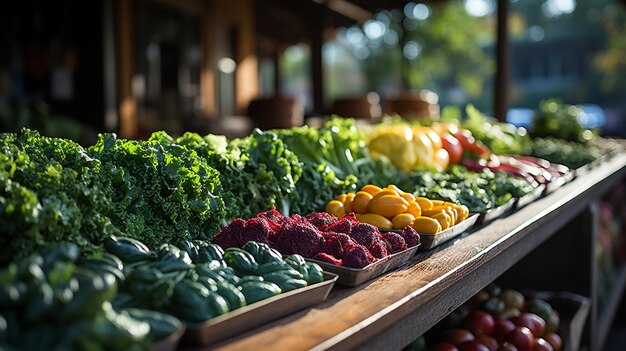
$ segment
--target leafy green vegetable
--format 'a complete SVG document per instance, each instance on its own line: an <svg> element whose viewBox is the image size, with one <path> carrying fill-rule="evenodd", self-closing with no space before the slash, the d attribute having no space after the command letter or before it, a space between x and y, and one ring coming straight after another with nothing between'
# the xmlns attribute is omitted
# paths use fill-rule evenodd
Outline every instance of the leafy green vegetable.
<svg viewBox="0 0 626 351"><path fill-rule="evenodd" d="M480 173L469 171L464 166L456 165L449 168L445 173L434 173L427 171L413 171L401 186L407 189L414 189L414 195L443 200L465 205L473 212L483 212L489 209L497 207L506 203L514 197L520 197L534 190L534 186L525 179L513 176L503 171L493 172L487 169Z"/></svg>
<svg viewBox="0 0 626 351"><path fill-rule="evenodd" d="M128 236L141 240L149 247L155 248L164 243L176 242L181 239L187 237L207 239L221 227L221 221L224 215L224 205L220 198L222 190L218 172L207 164L203 158L197 156L196 152L177 145L171 137L164 132L156 132L146 141L118 139L113 133L100 135L95 145L89 148L89 154L102 162L104 171L111 179L110 192L113 201L109 213L112 223Z"/></svg>
<svg viewBox="0 0 626 351"><path fill-rule="evenodd" d="M504 154L517 155L524 154L529 147L530 138L524 128L518 128L511 124L499 122L492 118L488 118L471 104L466 106L467 119L462 123L462 127L471 131L472 135L477 139L483 142L490 150L496 154Z"/></svg>
<svg viewBox="0 0 626 351"><path fill-rule="evenodd" d="M83 267L78 264L79 250L75 244L63 243L50 247L39 254L26 257L10 264L0 272L2 283L0 290L0 319L5 322L0 335L0 348L22 350L53 350L62 349L85 350L151 350L151 343L168 335L181 325L177 319L161 314L155 314L148 311L133 311L141 318L136 318L124 310L117 310L112 307L111 300L117 295L117 284L113 275Z"/></svg>
<svg viewBox="0 0 626 351"><path fill-rule="evenodd" d="M603 154L602 150L592 146L576 142L572 142L554 138L534 138L532 144L530 155L548 160L550 162L564 165L572 169L576 169L594 161L595 159Z"/></svg>
<svg viewBox="0 0 626 351"><path fill-rule="evenodd" d="M262 211L275 207L281 208L285 207L285 200L295 191L296 185L302 174L302 168L297 156L289 149L285 145L275 132L255 130L250 136L228 142L222 137L210 135L203 138L194 133L186 133L175 142L190 150L195 150L200 157L205 159L208 164L217 169L225 191L223 197L227 210L226 218L230 220L237 217L249 218Z"/></svg>
<svg viewBox="0 0 626 351"><path fill-rule="evenodd" d="M302 164L303 173L300 179L296 184L297 191L291 194L290 201L291 213L304 213L323 210L326 203L340 193L355 192L357 188L368 183L379 184L390 184L397 180L400 175L398 170L389 163L382 161L373 161L370 157L365 142L365 136L363 132L358 130L353 119L334 117L319 129L306 126L275 131L288 147L295 153Z"/></svg>
<svg viewBox="0 0 626 351"><path fill-rule="evenodd" d="M107 215L112 205L112 200L107 190L108 179L102 176L102 165L98 160L93 158L79 145L69 140L43 137L34 131L24 130L18 134L0 134L0 261L7 261L27 255L37 247L50 242L63 241L71 241L88 250L95 250L100 241L111 234L115 234L120 231L112 225Z"/></svg>
<svg viewBox="0 0 626 351"><path fill-rule="evenodd" d="M587 142L593 135L592 131L581 126L578 119L583 113L580 107L573 105L564 104L559 100L555 99L551 99L540 102L538 113L535 115L530 132L533 137L554 137L575 142Z"/></svg>
<svg viewBox="0 0 626 351"><path fill-rule="evenodd" d="M131 238L140 239L150 247L156 248L163 243L176 242L184 238L208 238L221 227L224 211L219 174L192 150L188 150L175 144L165 133L156 133L149 141L129 141L116 138L113 134L101 135L96 144L87 150L70 140L45 137L34 131L24 130L18 134L0 134L0 261L7 261L28 255L37 248L52 242L69 241L77 244L86 251L97 251L104 238L123 233Z"/></svg>

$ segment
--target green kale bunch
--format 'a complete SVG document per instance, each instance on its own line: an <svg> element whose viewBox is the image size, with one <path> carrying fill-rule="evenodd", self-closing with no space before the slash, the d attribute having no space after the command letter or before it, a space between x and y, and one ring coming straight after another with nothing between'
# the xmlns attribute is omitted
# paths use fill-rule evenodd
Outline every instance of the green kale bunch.
<svg viewBox="0 0 626 351"><path fill-rule="evenodd" d="M37 131L24 130L18 134L0 134L0 260L4 262L27 255L39 247L52 242L69 241L76 243L88 251L93 251L104 238L119 231L110 221L108 214L112 201L107 188L109 179L102 176L102 165L99 160L93 158L79 145L67 139L42 137Z"/></svg>
<svg viewBox="0 0 626 351"><path fill-rule="evenodd" d="M289 149L285 145L275 132L271 131L264 132L257 129L249 137L228 141L222 136L209 135L202 137L193 133L186 133L175 141L181 146L194 151L210 165L218 170L224 193L223 197L226 207L226 219L230 220L237 217L250 218L263 211L276 207L283 212L288 212L288 203L286 199L296 190L296 185L302 174L301 164L296 155Z"/></svg>
<svg viewBox="0 0 626 351"><path fill-rule="evenodd" d="M220 229L225 212L219 173L194 151L176 144L172 138L164 132L156 132L147 141L118 139L114 134L101 134L95 145L89 148L88 153L101 162L103 176L109 178L107 191L111 197L111 206L107 213L116 227L127 236L142 241L149 247L154 248L186 238L201 239L210 239L213 233Z"/></svg>

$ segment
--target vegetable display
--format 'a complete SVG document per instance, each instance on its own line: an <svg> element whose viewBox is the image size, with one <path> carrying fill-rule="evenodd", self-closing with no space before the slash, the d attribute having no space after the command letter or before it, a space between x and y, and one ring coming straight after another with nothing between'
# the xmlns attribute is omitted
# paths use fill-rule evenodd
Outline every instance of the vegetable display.
<svg viewBox="0 0 626 351"><path fill-rule="evenodd" d="M225 219L230 220L237 217L248 218L259 212L273 207L277 207L284 211L289 211L288 200L296 190L296 185L302 174L301 163L293 151L287 148L275 132L255 130L251 135L245 138L228 141L223 137L211 135L204 137L191 133L186 133L175 142L189 150L193 150L210 165L219 171L219 180L223 185L225 191L222 198L226 205L227 212ZM222 225L227 223L219 221Z"/></svg>
<svg viewBox="0 0 626 351"><path fill-rule="evenodd" d="M415 190L413 194L426 198L446 201L457 204L467 206L471 212L482 212L503 205L515 197L520 197L533 191L535 187L530 181L524 178L513 176L503 171L492 172L488 169L478 172L473 172L462 166L455 165L443 173L432 173L425 171L415 171L411 173L400 187L408 189L412 186Z"/></svg>
<svg viewBox="0 0 626 351"><path fill-rule="evenodd" d="M518 155L527 153L529 146L530 138L525 129L516 127L511 124L498 122L491 118L485 116L472 105L466 106L467 119L462 122L461 126L470 131L473 137L482 142L494 153L500 155Z"/></svg>
<svg viewBox="0 0 626 351"><path fill-rule="evenodd" d="M581 108L574 105L564 104L555 99L551 99L540 102L539 109L535 115L531 127L530 132L533 137L555 137L563 140L580 143L590 140L593 136L593 132L580 124L586 119L586 116Z"/></svg>
<svg viewBox="0 0 626 351"><path fill-rule="evenodd" d="M400 121L358 129L353 119L332 118L319 129L306 126L272 131L256 130L247 137L229 140L222 136L187 133L175 139L164 132L154 132L148 140L124 140L113 134L101 134L95 144L86 148L66 139L46 137L29 130L0 134L0 349L57 350L138 350L151 349L154 343L182 329L182 323L199 324L251 304L325 280L322 269L310 259L350 268L363 268L420 244L420 233L437 234L465 220L471 212L484 212L536 191L539 185L561 178L563 184L566 173L622 149L614 142L593 137L573 119L581 114L571 106L545 102L531 132L532 138L522 130L486 118L470 105L467 110L468 119L460 124L436 123L427 127ZM491 293L463 323L469 334L455 332L456 343L474 342L468 348L504 340L522 349L558 339L547 334L558 318L540 302L528 302L522 311L516 292ZM485 329L488 314L515 324L516 333L502 337ZM536 332L539 317L545 322L544 332ZM456 344L446 337L441 340Z"/></svg>
<svg viewBox="0 0 626 351"><path fill-rule="evenodd" d="M79 265L79 248L75 244L62 243L54 245L38 254L29 256L10 264L0 272L1 289L0 302L0 348L8 350L65 350L69 349L86 350L151 350L153 343L163 339L182 327L180 321L169 315L141 309L126 309L114 307L113 302L118 290L118 277L105 271L98 271ZM111 258L109 263L114 265L120 263Z"/></svg>
<svg viewBox="0 0 626 351"><path fill-rule="evenodd" d="M287 147L295 153L301 162L303 173L296 185L296 191L291 193L288 202L291 211L280 211L284 213L307 213L313 211L322 211L327 201L339 193L355 191L357 187L372 183L388 183L400 176L398 170L392 165L384 160L373 160L365 144L366 138L365 133L357 129L354 120L336 117L331 119L320 128L313 128L306 126L290 128L276 131Z"/></svg>
<svg viewBox="0 0 626 351"><path fill-rule="evenodd" d="M163 133L158 133L147 141L127 141L118 139L112 134L101 135L97 143L87 150L69 140L44 137L35 132L25 130L18 134L3 134L0 138L0 179L2 186L0 193L0 260L9 261L14 258L22 257L51 242L69 241L78 244L84 251L96 251L106 237L121 234L144 241L149 247L157 247L162 243L174 242L184 238L210 238L209 234L219 229L224 210L218 173L193 152L162 141L168 137Z"/></svg>
<svg viewBox="0 0 626 351"><path fill-rule="evenodd" d="M114 134L102 134L95 145L85 148L68 140L41 136L36 132L25 130L17 134L1 134L0 139L0 232L0 260L7 262L26 255L52 242L69 241L78 244L84 252L101 250L102 241L110 235L121 235L140 240L153 250L165 243L174 244L182 239L211 240L213 234L234 218L248 218L274 207L285 215L324 210L328 201L340 194L348 194L367 184L395 184L419 196L465 205L475 211L483 211L530 192L530 185L522 180L501 175L499 170L543 184L556 173L530 165L517 158L496 157L479 140L486 141L495 151L515 154L525 150L528 137L504 124L489 121L469 106L468 120L463 124L474 132L441 122L428 127L416 127L405 122L373 127L372 133L357 129L353 120L333 118L320 128L302 127L263 132L256 130L248 137L232 140L213 135L202 137L191 132L175 139L163 132L156 132L146 141L118 139ZM531 140L531 155L574 168L586 164L616 148L591 141L583 144L543 138ZM479 173L474 175L454 166L458 162ZM442 169L449 164L453 166L443 173L427 169Z"/></svg>
<svg viewBox="0 0 626 351"><path fill-rule="evenodd" d="M214 242L227 250L244 246L246 241L251 240L267 244L283 254L294 254L342 266L357 268L362 268L388 255L402 251L419 244L420 240L419 236L413 228L407 226L401 234L391 233L381 233L376 226L365 223L360 223L353 214L346 215L339 218L323 212L311 214L305 217L294 215L287 217L272 209L248 220L236 219L215 235Z"/></svg>
<svg viewBox="0 0 626 351"><path fill-rule="evenodd" d="M466 303L453 312L431 330L417 339L403 350L410 351L439 350L514 350L525 351L546 350L559 351L563 349L563 341L559 334L560 318L558 312L545 300L525 296L517 290L509 289L502 289L494 284L490 284L487 288L483 289Z"/></svg>
<svg viewBox="0 0 626 351"><path fill-rule="evenodd" d="M155 250L150 250L140 242L134 239L110 237L105 242L105 247L108 253L119 259L113 266L111 257L90 257L86 262L96 271L108 272L113 271L120 281L119 295L113 300L113 305L120 308L136 307L169 313L187 322L200 323L261 300L289 291L323 281L321 267L311 263L300 265L301 257L284 256L264 244L251 241L244 244L242 248L229 248L224 251L219 246L200 241L182 241L177 246L166 244Z"/></svg>
<svg viewBox="0 0 626 351"><path fill-rule="evenodd" d="M572 169L578 168L596 160L601 155L598 151L591 147L580 143L566 141L554 138L535 138L532 142L532 149L530 155L544 159L554 163L562 164Z"/></svg>
<svg viewBox="0 0 626 351"><path fill-rule="evenodd" d="M357 219L361 222L367 223L383 229L402 229L408 226L413 228L420 233L435 234L447 229L463 221L468 217L469 211L467 207L439 200L432 201L423 197L416 197L412 194L403 191L394 185L389 185L384 189L370 184L363 187L356 193L341 194L338 198L329 202L325 211L340 218L347 213L354 212Z"/></svg>

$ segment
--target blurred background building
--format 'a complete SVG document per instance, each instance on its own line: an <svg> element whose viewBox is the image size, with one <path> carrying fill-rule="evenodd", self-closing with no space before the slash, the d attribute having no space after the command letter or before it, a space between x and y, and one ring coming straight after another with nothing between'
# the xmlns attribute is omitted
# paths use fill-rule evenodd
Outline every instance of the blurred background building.
<svg viewBox="0 0 626 351"><path fill-rule="evenodd" d="M100 131L115 131L125 137L141 138L158 129L177 135L187 130L236 136L247 134L252 126L272 127L303 123L302 117L321 116L335 112L354 117L376 119L383 112L394 113L394 100L408 96L418 100L429 94L406 93L427 90L435 93L441 107L473 104L486 113L524 125L542 100L555 96L568 103L582 104L606 134L624 135L626 108L626 19L624 2L613 0L459 0L415 2L402 0L132 0L56 1L28 0L10 3L0 14L0 131L12 131L25 126L49 133L87 141ZM497 24L505 24L506 56L498 61ZM496 83L497 62L507 69L505 87ZM511 108L506 116L496 110L495 95ZM506 22L499 22L498 6L505 9ZM493 87L507 90L503 99Z"/></svg>

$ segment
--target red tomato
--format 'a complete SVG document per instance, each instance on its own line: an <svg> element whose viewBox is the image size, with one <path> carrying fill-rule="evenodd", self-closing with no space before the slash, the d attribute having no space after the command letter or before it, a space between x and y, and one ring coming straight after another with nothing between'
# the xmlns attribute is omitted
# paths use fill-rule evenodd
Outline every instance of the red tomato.
<svg viewBox="0 0 626 351"><path fill-rule="evenodd" d="M465 320L464 327L474 334L476 336L485 334L488 335L493 331L494 325L494 321L493 317L489 314L480 310L476 310L471 312Z"/></svg>
<svg viewBox="0 0 626 351"><path fill-rule="evenodd" d="M497 351L518 351L518 350L514 345L507 342L503 342L499 347Z"/></svg>
<svg viewBox="0 0 626 351"><path fill-rule="evenodd" d="M486 346L479 342L475 340L470 340L472 341L468 341L461 343L458 347L459 351L491 351Z"/></svg>
<svg viewBox="0 0 626 351"><path fill-rule="evenodd" d="M474 339L474 335L469 331L465 329L460 329L457 328L453 329L448 329L442 333L442 340L450 343L456 345L458 345L466 341L470 341Z"/></svg>
<svg viewBox="0 0 626 351"><path fill-rule="evenodd" d="M498 348L499 344L497 340L490 336L486 335L478 335L475 340L486 346L489 350L490 351L496 351Z"/></svg>
<svg viewBox="0 0 626 351"><path fill-rule="evenodd" d="M560 351L562 347L562 340L560 336L558 334L554 333L547 333L543 338L553 347L554 351Z"/></svg>
<svg viewBox="0 0 626 351"><path fill-rule="evenodd" d="M502 319L496 319L494 323L494 327L491 336L495 338L497 341L502 342L508 333L516 328L516 325L512 322L508 320Z"/></svg>
<svg viewBox="0 0 626 351"><path fill-rule="evenodd" d="M520 327L527 327L532 332L535 337L539 337L543 336L545 330L546 324L544 320L536 314L532 313L523 313L520 315L509 319L517 326Z"/></svg>
<svg viewBox="0 0 626 351"><path fill-rule="evenodd" d="M553 347L545 340L541 338L537 338L535 341L535 347L534 351L554 351Z"/></svg>
<svg viewBox="0 0 626 351"><path fill-rule="evenodd" d="M528 328L524 327L517 327L517 328L508 333L505 338L505 341L510 343L514 345L519 351L533 351L535 346L535 341L534 337L532 333Z"/></svg>
<svg viewBox="0 0 626 351"><path fill-rule="evenodd" d="M442 147L449 153L450 165L459 163L462 157L463 153L463 148L459 140L447 132L443 132L439 134L441 138L442 142Z"/></svg>

